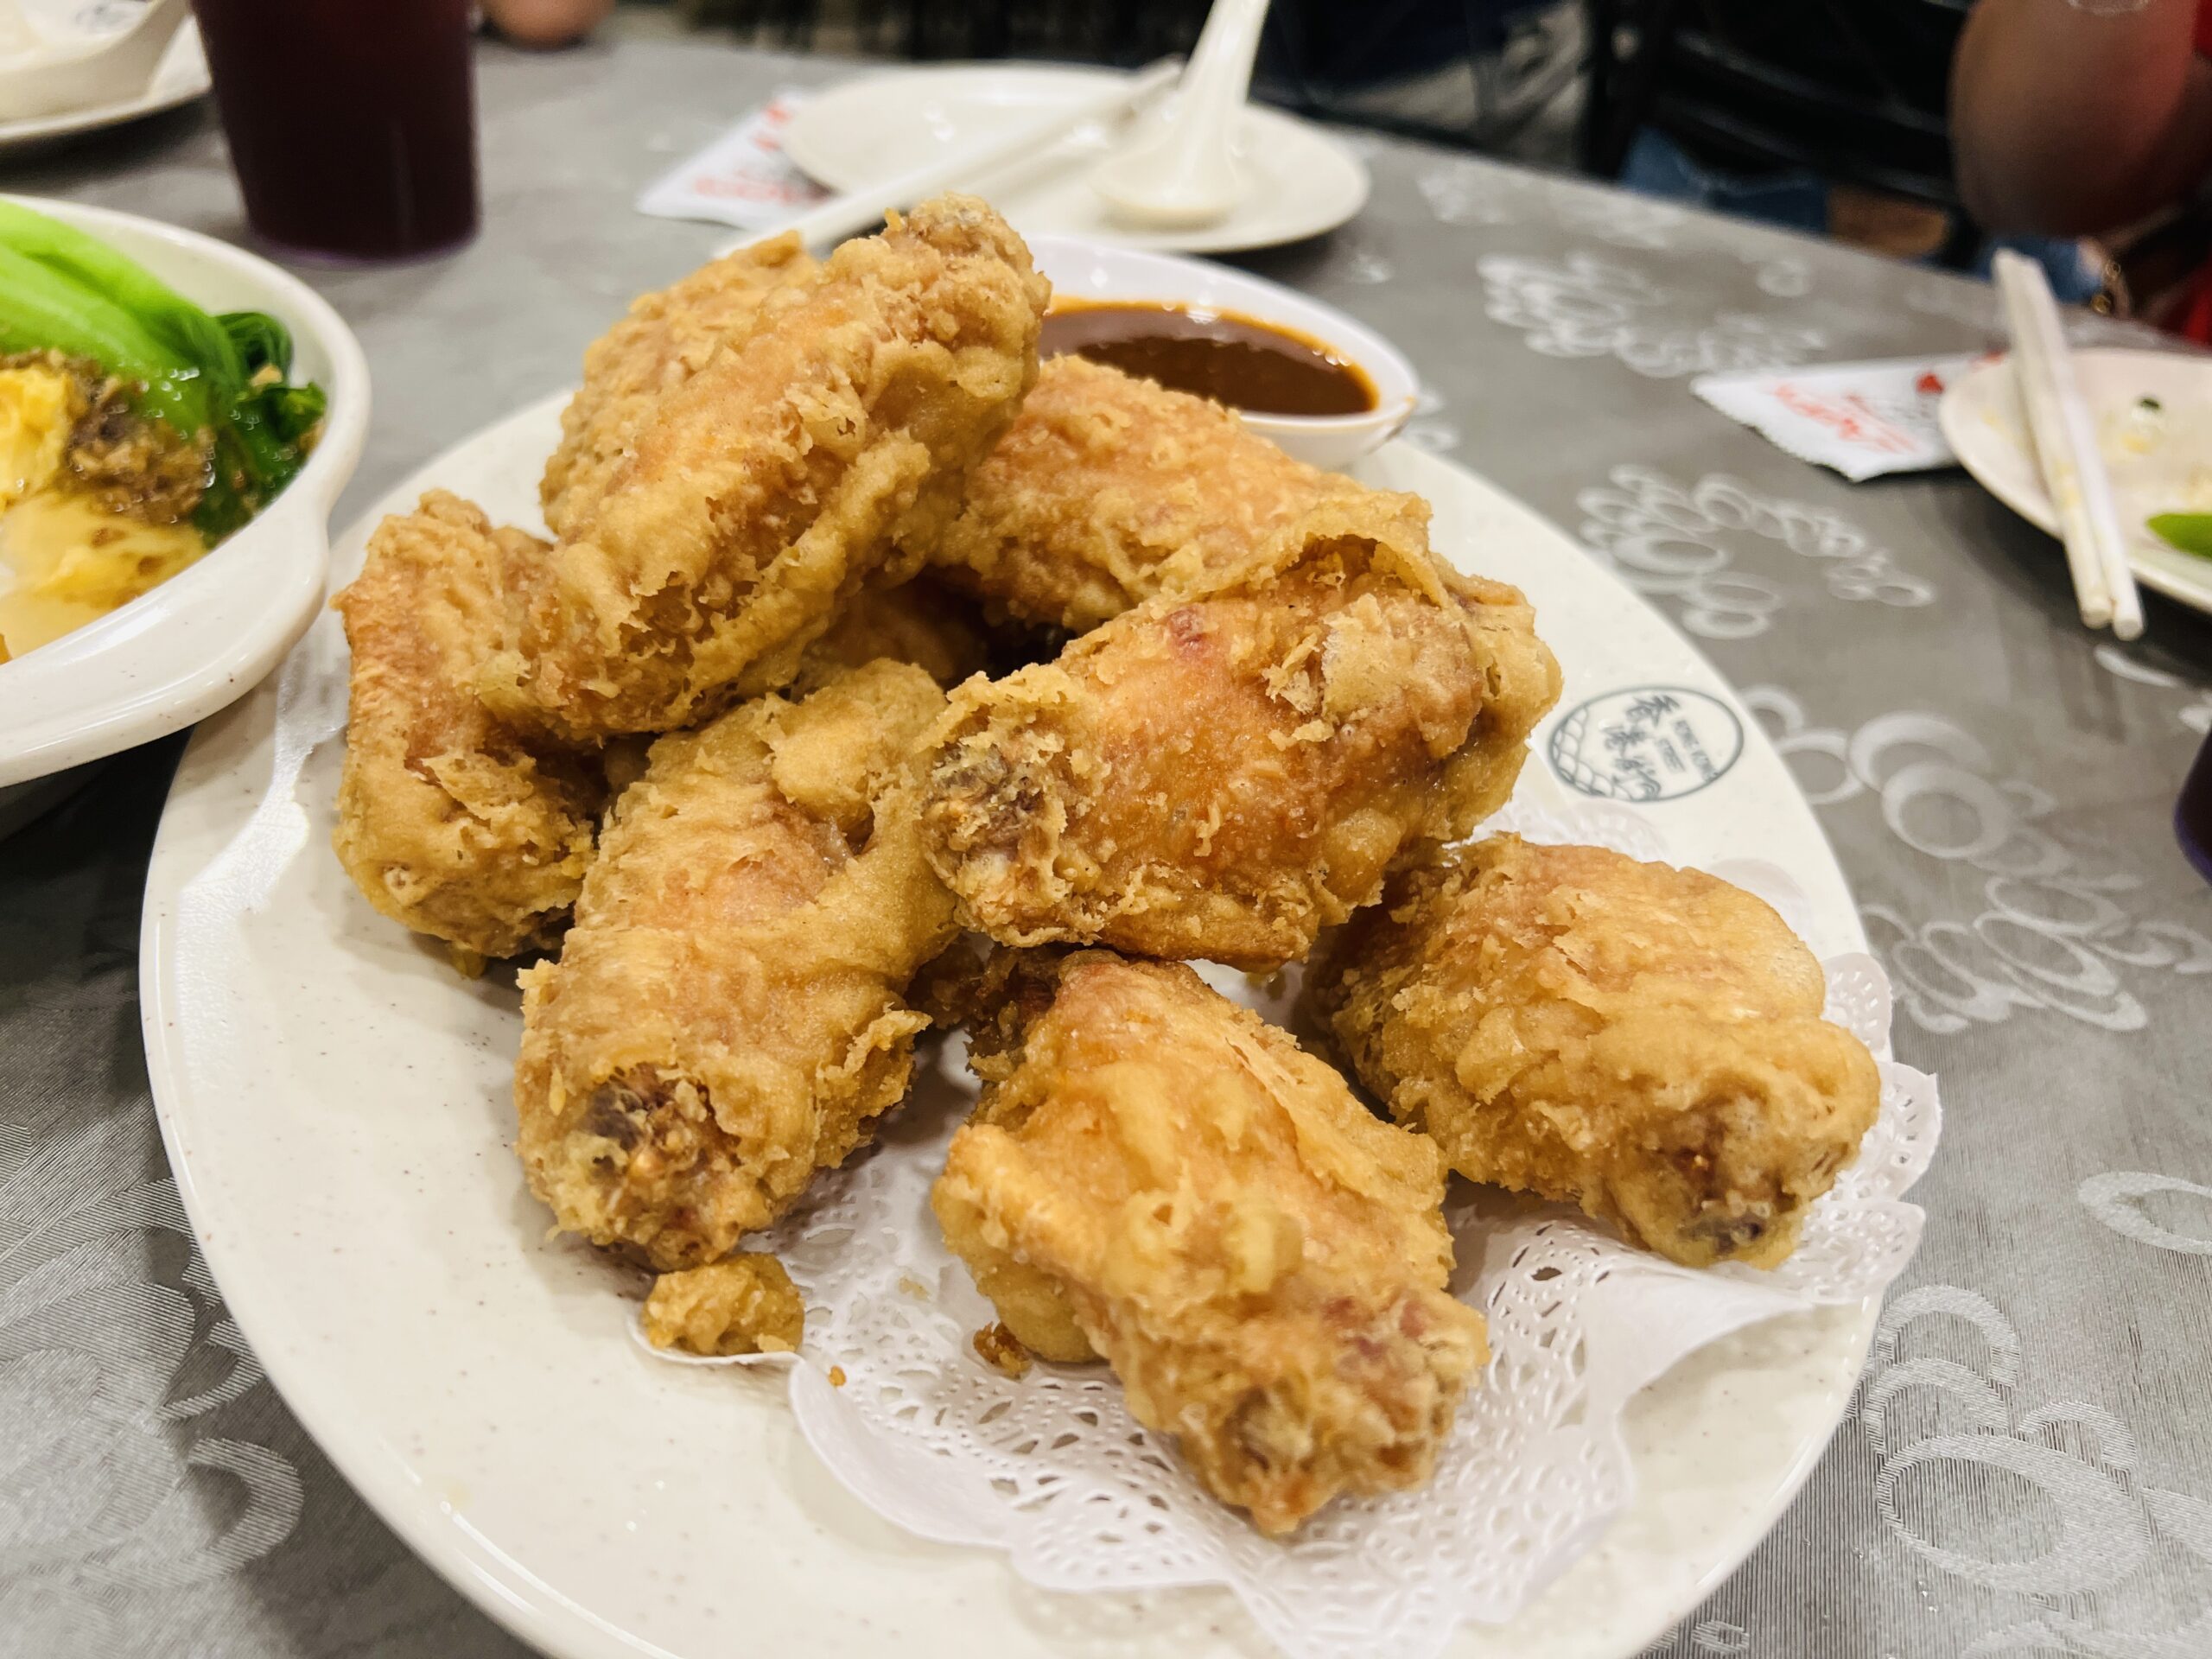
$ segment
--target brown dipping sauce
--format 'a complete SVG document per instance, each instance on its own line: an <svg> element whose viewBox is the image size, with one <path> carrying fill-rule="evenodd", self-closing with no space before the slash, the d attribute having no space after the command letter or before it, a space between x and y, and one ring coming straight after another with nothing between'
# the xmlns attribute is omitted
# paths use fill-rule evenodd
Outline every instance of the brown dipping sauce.
<svg viewBox="0 0 2212 1659"><path fill-rule="evenodd" d="M1255 413L1311 416L1364 414L1377 407L1376 388L1363 372L1323 344L1290 330L1234 314L1150 302L1061 301L1044 318L1039 351L1046 357L1071 353L1166 386Z"/></svg>

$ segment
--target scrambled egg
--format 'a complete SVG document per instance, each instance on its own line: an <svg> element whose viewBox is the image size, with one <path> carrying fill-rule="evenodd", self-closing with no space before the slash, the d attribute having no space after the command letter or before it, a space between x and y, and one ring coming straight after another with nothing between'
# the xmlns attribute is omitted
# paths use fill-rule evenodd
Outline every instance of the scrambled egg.
<svg viewBox="0 0 2212 1659"><path fill-rule="evenodd" d="M43 367L0 368L0 662L49 641L140 595L196 561L206 550L200 534L190 524L155 524L103 511L96 501L60 488L71 433L79 414L77 396L68 378Z"/></svg>
<svg viewBox="0 0 2212 1659"><path fill-rule="evenodd" d="M0 369L0 513L52 482L60 467L75 413L70 382L61 375L41 368Z"/></svg>

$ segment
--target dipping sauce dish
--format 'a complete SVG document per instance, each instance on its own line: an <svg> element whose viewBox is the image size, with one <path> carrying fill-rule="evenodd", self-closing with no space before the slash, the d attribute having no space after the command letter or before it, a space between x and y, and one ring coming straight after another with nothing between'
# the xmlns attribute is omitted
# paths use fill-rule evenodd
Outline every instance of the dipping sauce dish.
<svg viewBox="0 0 2212 1659"><path fill-rule="evenodd" d="M1233 313L1166 302L1077 300L1055 304L1044 321L1039 352L1046 357L1069 353L1251 413L1309 416L1366 414L1376 408L1376 387L1367 373L1327 343L1289 328Z"/></svg>
<svg viewBox="0 0 2212 1659"><path fill-rule="evenodd" d="M1205 261L1121 249L1073 238L1039 235L1027 238L1038 266L1054 285L1041 348L1047 356L1067 350L1237 408L1246 425L1307 463L1332 469L1345 467L1392 438L1412 415L1419 384L1409 362L1382 336L1338 310L1271 282Z"/></svg>

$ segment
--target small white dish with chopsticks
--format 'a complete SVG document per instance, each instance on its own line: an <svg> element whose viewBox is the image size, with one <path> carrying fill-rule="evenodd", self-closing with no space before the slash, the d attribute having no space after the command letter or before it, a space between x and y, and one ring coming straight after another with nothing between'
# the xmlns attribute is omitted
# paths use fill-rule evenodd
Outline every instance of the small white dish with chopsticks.
<svg viewBox="0 0 2212 1659"><path fill-rule="evenodd" d="M902 70L856 80L815 96L798 112L783 137L785 152L810 177L854 197L878 195L893 172L933 170L965 155L989 153L998 140L1014 139L1012 151L963 176L943 178L907 200L950 188L986 194L1022 234L1057 234L1149 251L1212 253L1266 247L1319 235L1349 220L1364 203L1370 186L1365 165L1348 146L1316 125L1249 102L1236 119L1231 143L1244 188L1233 208L1211 222L1173 227L1135 219L1109 203L1093 179L1100 162L1137 137L1174 74L1020 64L960 65ZM1058 117L1083 111L1077 122L1054 131ZM1049 135L1037 143L1019 141L1039 130Z"/></svg>
<svg viewBox="0 0 2212 1659"><path fill-rule="evenodd" d="M2183 551L2152 534L2148 521L2161 513L2212 513L2212 357L2181 351L2094 348L2073 353L2075 375L2111 483L2130 568L2139 583L2195 609L2212 614L2212 559ZM1946 439L1967 472L2005 505L2053 537L2060 535L2060 522L2038 467L2012 364L2003 358L1980 365L1952 383L1940 402L1937 416Z"/></svg>

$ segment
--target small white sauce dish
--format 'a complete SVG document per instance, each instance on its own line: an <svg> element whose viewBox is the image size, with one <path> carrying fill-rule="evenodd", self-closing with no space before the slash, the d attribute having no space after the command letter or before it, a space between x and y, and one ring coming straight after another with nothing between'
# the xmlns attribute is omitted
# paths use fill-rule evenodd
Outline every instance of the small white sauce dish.
<svg viewBox="0 0 2212 1659"><path fill-rule="evenodd" d="M321 383L328 400L318 446L284 491L251 521L175 577L97 620L0 666L0 813L16 786L156 739L194 722L245 695L281 660L321 607L328 569L328 517L361 454L370 406L369 372L356 338L328 304L298 280L265 261L218 240L133 215L47 199L10 198L102 238L208 311L262 310L279 318L294 335L293 378Z"/></svg>
<svg viewBox="0 0 2212 1659"><path fill-rule="evenodd" d="M1274 283L1197 259L1128 250L1071 238L1034 234L1027 238L1038 267L1052 283L1055 301L1143 302L1234 314L1283 328L1317 342L1362 371L1375 386L1376 408L1358 414L1309 417L1238 410L1243 423L1300 460L1324 468L1341 469L1385 443L1402 429L1414 410L1420 385L1410 362L1382 337L1344 313Z"/></svg>

